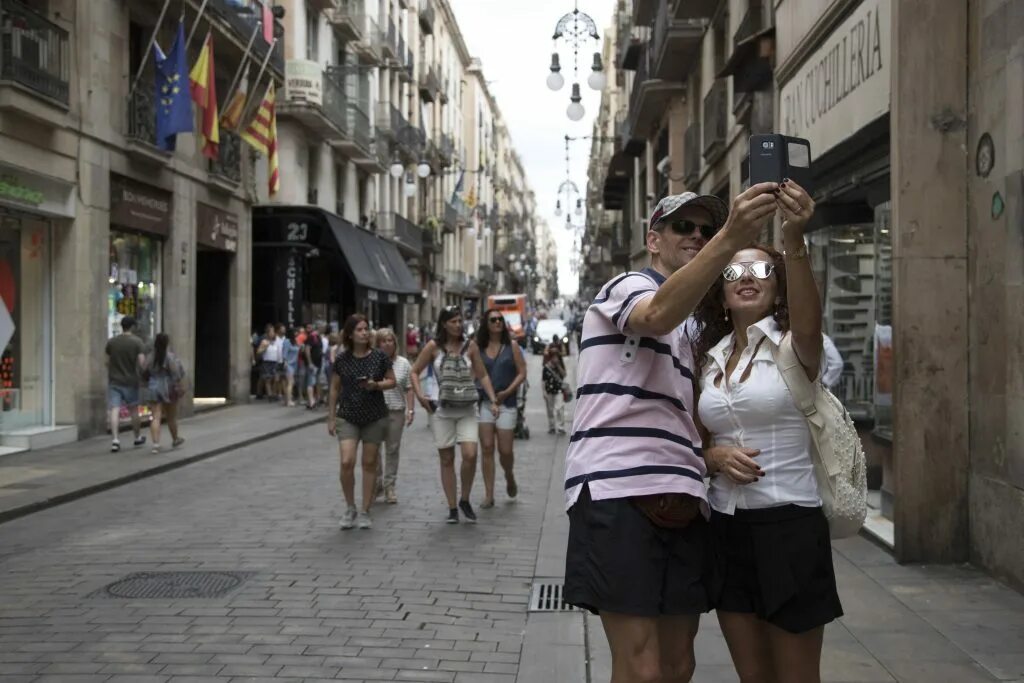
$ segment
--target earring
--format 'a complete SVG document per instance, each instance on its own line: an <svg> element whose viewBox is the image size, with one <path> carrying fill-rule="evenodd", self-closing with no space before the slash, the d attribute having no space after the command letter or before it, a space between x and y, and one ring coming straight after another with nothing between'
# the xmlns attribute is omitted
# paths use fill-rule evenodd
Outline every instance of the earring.
<svg viewBox="0 0 1024 683"><path fill-rule="evenodd" d="M723 318L725 322L729 322L730 316L730 312L728 308L725 308L724 311L724 318Z"/></svg>

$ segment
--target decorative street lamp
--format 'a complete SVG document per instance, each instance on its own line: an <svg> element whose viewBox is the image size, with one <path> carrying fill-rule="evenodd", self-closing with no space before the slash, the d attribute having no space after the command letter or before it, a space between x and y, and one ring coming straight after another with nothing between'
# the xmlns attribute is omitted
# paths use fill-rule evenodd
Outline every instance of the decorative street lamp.
<svg viewBox="0 0 1024 683"><path fill-rule="evenodd" d="M579 80L579 50L589 39L598 42L600 38L596 24L589 15L578 10L578 1L573 11L562 16L557 23L552 39L555 45L548 77L546 81L547 87L553 91L558 91L564 86L565 80L561 73L560 55L557 51L558 41L562 40L573 49L573 82L569 105L566 111L568 118L574 121L580 121L586 113L581 103ZM600 53L595 51L591 73L586 82L593 90L602 90L607 82Z"/></svg>

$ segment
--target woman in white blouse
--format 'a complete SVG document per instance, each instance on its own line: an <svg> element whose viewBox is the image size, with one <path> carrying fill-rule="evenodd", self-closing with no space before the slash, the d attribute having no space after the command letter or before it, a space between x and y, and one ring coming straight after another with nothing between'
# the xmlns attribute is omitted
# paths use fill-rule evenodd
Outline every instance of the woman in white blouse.
<svg viewBox="0 0 1024 683"><path fill-rule="evenodd" d="M794 349L810 380L817 380L822 355L821 304L804 244L804 232L815 206L805 191L792 181L784 182L776 194L778 209L784 220L782 227L785 257L766 245L739 251L695 312L700 329L695 358L702 359L698 413L704 432L705 455L713 476L709 490L715 557L712 600L741 682L814 683L818 680L824 625L842 614L833 569L828 524L821 509L811 455L811 437L804 415L797 409L773 358L785 335L791 335Z"/></svg>
<svg viewBox="0 0 1024 683"><path fill-rule="evenodd" d="M402 436L405 428L412 424L415 411L414 395L411 382L411 364L409 360L397 353L397 338L392 328L382 328L376 332L376 347L380 350L391 360L396 379L395 387L384 392L385 402L389 410L389 414L384 443L385 449L383 457L377 457L377 496L384 494L388 504L397 504L396 483L399 464Z"/></svg>

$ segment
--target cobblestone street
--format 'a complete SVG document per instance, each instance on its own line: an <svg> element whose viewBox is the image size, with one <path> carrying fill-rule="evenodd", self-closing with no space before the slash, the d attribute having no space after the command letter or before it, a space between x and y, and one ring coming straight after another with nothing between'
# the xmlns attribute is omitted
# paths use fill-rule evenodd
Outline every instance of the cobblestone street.
<svg viewBox="0 0 1024 683"><path fill-rule="evenodd" d="M516 441L520 500L508 502L499 472L497 507L479 511L479 524L447 526L432 443L421 413L407 434L396 506L376 505L373 530L340 532L336 447L320 424L1 524L0 530L0 683L131 681L160 683L307 680L377 681L386 680L461 683L608 683L608 653L598 619L575 612L527 613L534 577L560 581L567 519L561 509L561 476L564 439L546 435L536 359L531 357L530 441ZM886 553L860 537L836 543L835 560L846 617L827 628L823 668L824 681L959 683L1024 680L1024 598L973 567L898 566ZM237 588L214 598L132 599L110 597L104 588L138 571L238 571L244 580ZM697 643L697 683L737 680L714 615L706 616ZM479 474L472 494L475 505L483 498ZM284 408L253 406L272 416ZM125 452L123 458L151 458L149 454Z"/></svg>

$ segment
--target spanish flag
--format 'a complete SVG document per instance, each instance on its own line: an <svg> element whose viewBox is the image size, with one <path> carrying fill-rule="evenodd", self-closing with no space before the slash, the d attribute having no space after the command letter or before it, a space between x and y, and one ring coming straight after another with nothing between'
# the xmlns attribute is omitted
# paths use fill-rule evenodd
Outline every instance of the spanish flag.
<svg viewBox="0 0 1024 683"><path fill-rule="evenodd" d="M217 159L219 143L218 108L215 87L215 73L212 32L208 33L198 59L190 72L191 92L191 97L202 113L202 124L200 128L200 132L203 143L203 155L211 159Z"/></svg>
<svg viewBox="0 0 1024 683"><path fill-rule="evenodd" d="M238 87L232 96L230 101L226 104L224 112L221 116L220 121L220 126L226 130L233 131L237 131L241 124L241 120L245 104L248 98L248 88L249 64L246 64L244 72L242 76Z"/></svg>
<svg viewBox="0 0 1024 683"><path fill-rule="evenodd" d="M268 181L269 192L272 197L279 191L280 186L277 147L276 106L276 96L273 82L271 81L253 119L241 133L241 137L260 153L268 157L269 176Z"/></svg>

